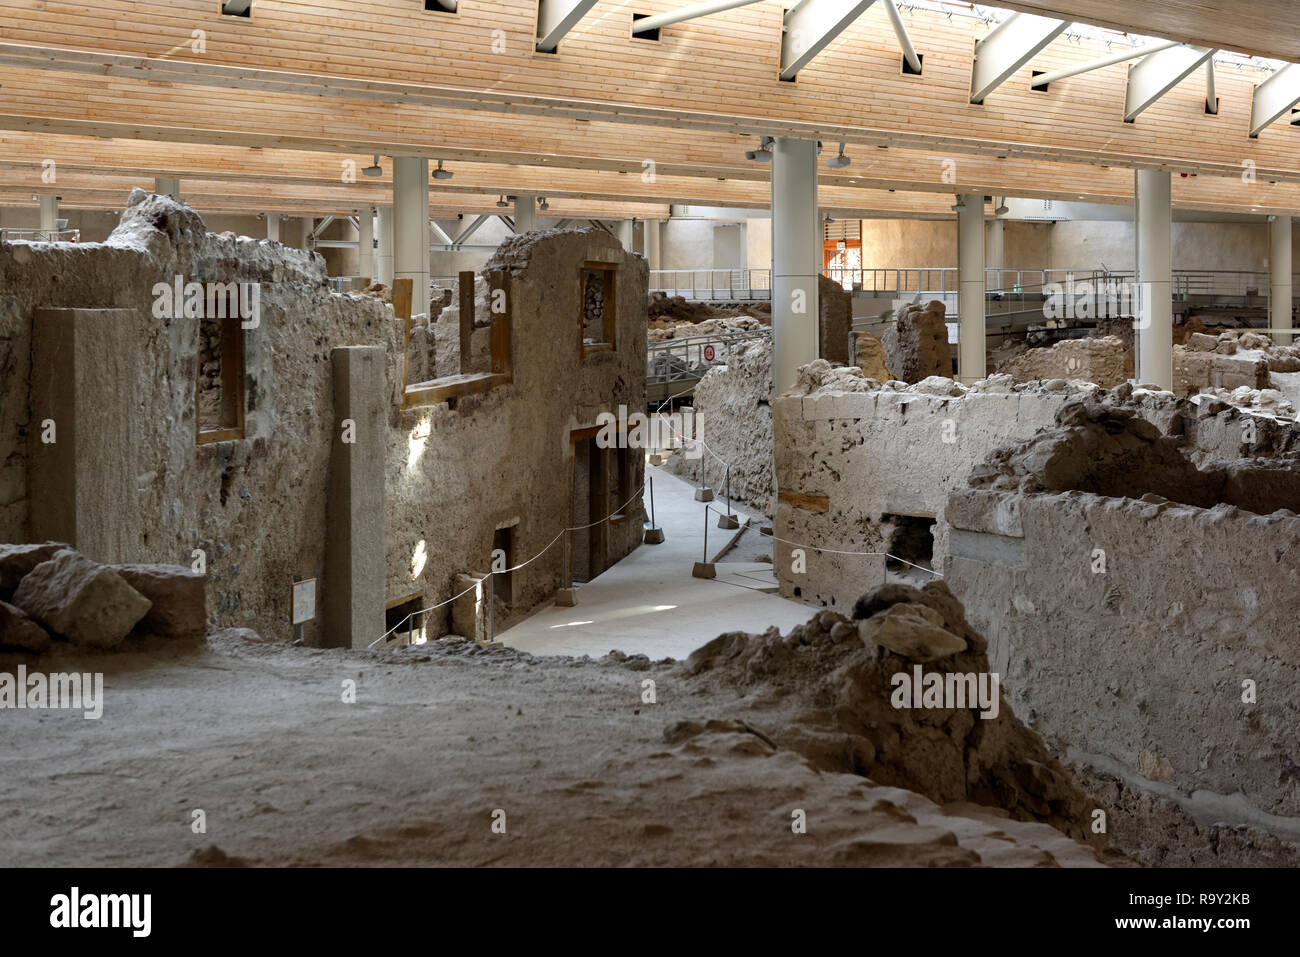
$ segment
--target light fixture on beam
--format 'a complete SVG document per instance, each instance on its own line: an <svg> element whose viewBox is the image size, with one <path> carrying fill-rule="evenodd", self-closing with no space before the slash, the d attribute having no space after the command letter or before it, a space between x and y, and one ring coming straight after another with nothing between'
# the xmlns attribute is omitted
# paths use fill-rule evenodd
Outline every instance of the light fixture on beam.
<svg viewBox="0 0 1300 957"><path fill-rule="evenodd" d="M362 169L362 174L369 177L378 177L383 174L383 170L379 163L379 155L375 153L372 165Z"/></svg>
<svg viewBox="0 0 1300 957"><path fill-rule="evenodd" d="M841 142L839 145L839 150L837 155L827 161L827 167L833 169L840 169L848 167L851 163L851 159L845 155L845 143Z"/></svg>
<svg viewBox="0 0 1300 957"><path fill-rule="evenodd" d="M550 208L549 203L545 197L540 197L538 205L538 209L541 211L548 211Z"/></svg>
<svg viewBox="0 0 1300 957"><path fill-rule="evenodd" d="M448 180L454 178L454 173L444 169L443 165L444 161L439 159L435 170L431 173L433 179L440 180Z"/></svg>
<svg viewBox="0 0 1300 957"><path fill-rule="evenodd" d="M746 151L745 155L748 160L767 163L772 161L772 153L770 147L774 141L772 137L766 136L760 137L760 147L756 150Z"/></svg>
<svg viewBox="0 0 1300 957"><path fill-rule="evenodd" d="M499 208L506 208L511 205L507 198L505 194L502 194L498 200L495 205Z"/></svg>

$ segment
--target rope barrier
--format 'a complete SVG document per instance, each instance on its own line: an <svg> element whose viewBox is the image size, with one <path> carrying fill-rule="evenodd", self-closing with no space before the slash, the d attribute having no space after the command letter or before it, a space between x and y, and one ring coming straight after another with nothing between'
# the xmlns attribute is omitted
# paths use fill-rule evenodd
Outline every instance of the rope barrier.
<svg viewBox="0 0 1300 957"><path fill-rule="evenodd" d="M509 568L504 569L499 572L492 571L483 579L477 581L468 588L446 600L425 608L410 613L397 624L369 645L368 649L375 647L397 631L410 620L415 617L448 605L472 591L480 587L484 580L497 574L509 573L523 568L545 555L563 536L571 532L582 531L605 523L628 508L646 488L644 481L625 503L604 518L581 526L572 526L564 528L541 550L529 559Z"/></svg>

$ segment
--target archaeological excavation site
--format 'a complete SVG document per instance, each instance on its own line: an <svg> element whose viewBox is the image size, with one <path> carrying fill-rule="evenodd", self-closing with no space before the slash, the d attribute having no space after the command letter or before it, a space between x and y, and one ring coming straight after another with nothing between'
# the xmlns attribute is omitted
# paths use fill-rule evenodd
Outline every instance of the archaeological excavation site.
<svg viewBox="0 0 1300 957"><path fill-rule="evenodd" d="M554 889L613 890L588 872L678 870L676 893L752 907L755 892L806 895L798 874L851 867L898 917L928 921L938 893L1001 915L1012 898L1033 912L1000 930L1229 932L1281 924L1279 892L1300 868L1300 332L1292 241L1300 208L1300 35L1286 2L1047 0L996 7L946 0L503 0L93 0L56 4L0 0L0 861L24 925L169 939L193 894L243 914L316 909L328 893L387 903L427 894L436 869L525 871L518 885L447 883L458 899L532 890L528 869L562 869ZM987 877L949 878L934 868L982 868Z"/></svg>

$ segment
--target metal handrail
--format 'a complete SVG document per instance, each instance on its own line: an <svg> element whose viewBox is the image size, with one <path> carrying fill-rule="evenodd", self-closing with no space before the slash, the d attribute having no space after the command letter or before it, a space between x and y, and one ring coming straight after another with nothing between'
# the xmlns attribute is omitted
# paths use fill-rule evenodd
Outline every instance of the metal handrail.
<svg viewBox="0 0 1300 957"><path fill-rule="evenodd" d="M80 239L80 229L47 230L29 229L0 228L0 242L63 242L78 243Z"/></svg>

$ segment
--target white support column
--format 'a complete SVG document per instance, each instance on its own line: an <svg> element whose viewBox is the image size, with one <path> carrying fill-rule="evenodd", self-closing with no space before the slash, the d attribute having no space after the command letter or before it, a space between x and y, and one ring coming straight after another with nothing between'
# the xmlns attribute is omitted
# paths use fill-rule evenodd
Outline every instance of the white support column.
<svg viewBox="0 0 1300 957"><path fill-rule="evenodd" d="M817 358L819 333L818 277L820 273L822 244L819 229L816 142L778 137L772 147L772 323L774 344L773 373L774 394L779 395L795 385L798 368Z"/></svg>
<svg viewBox="0 0 1300 957"><path fill-rule="evenodd" d="M155 177L155 193L159 195L169 195L178 202L181 200L180 189L180 182L179 178L173 177Z"/></svg>
<svg viewBox="0 0 1300 957"><path fill-rule="evenodd" d="M739 224L739 238L738 242L739 262L739 269L743 272L749 268L748 251L748 240L749 236L748 221L741 221Z"/></svg>
<svg viewBox="0 0 1300 957"><path fill-rule="evenodd" d="M366 207L358 212L358 275L372 279L374 275L375 252L374 247L374 216L372 208Z"/></svg>
<svg viewBox="0 0 1300 957"><path fill-rule="evenodd" d="M389 206L378 206L377 211L377 251L375 268L377 274L375 280L391 287L394 273L393 240L393 208Z"/></svg>
<svg viewBox="0 0 1300 957"><path fill-rule="evenodd" d="M524 233L538 229L537 220L536 197L530 196L517 196L514 200L514 220L516 233Z"/></svg>
<svg viewBox="0 0 1300 957"><path fill-rule="evenodd" d="M649 269L653 271L662 269L661 262L661 224L659 220L647 220L645 224L646 234L646 245L648 265Z"/></svg>
<svg viewBox="0 0 1300 957"><path fill-rule="evenodd" d="M265 212L266 230L266 239L278 242L281 240L281 223L280 214L275 212Z"/></svg>
<svg viewBox="0 0 1300 957"><path fill-rule="evenodd" d="M41 195L39 199L40 207L40 228L42 232L52 232L57 228L58 210L58 197L54 195Z"/></svg>
<svg viewBox="0 0 1300 957"><path fill-rule="evenodd" d="M993 281L993 288L1002 289L1001 271L1005 269L1005 221L1000 219L989 220L986 226L986 253L985 260L987 268L998 270Z"/></svg>
<svg viewBox="0 0 1300 957"><path fill-rule="evenodd" d="M1138 315L1136 324L1138 344L1136 376L1138 383L1154 384L1164 389L1173 388L1172 285L1172 252L1171 174L1166 171L1136 170L1135 175L1135 229L1137 248Z"/></svg>
<svg viewBox="0 0 1300 957"><path fill-rule="evenodd" d="M394 279L412 278L412 316L427 315L429 306L430 244L429 207L429 171L427 158L394 157L393 251L394 259Z"/></svg>
<svg viewBox="0 0 1300 957"><path fill-rule="evenodd" d="M985 307L986 303L984 202L982 194L963 194L958 197L957 223L958 239L958 309L959 317L958 340L958 376L963 384L969 385L986 377L986 336Z"/></svg>
<svg viewBox="0 0 1300 957"><path fill-rule="evenodd" d="M617 221L616 230L616 235L620 243L625 250L630 252L634 251L634 238L633 223L631 219L626 219Z"/></svg>
<svg viewBox="0 0 1300 957"><path fill-rule="evenodd" d="M1269 326L1275 329L1293 328L1292 312L1293 300L1292 278L1293 266L1292 231L1292 216L1278 215L1270 218L1270 287ZM1279 345L1291 345L1296 339L1288 333L1273 333L1274 342Z"/></svg>

